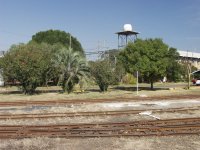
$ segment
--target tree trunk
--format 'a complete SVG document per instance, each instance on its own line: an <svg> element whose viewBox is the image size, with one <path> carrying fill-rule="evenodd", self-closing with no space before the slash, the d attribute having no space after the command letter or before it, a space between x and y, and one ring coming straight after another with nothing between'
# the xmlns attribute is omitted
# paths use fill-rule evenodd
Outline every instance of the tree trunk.
<svg viewBox="0 0 200 150"><path fill-rule="evenodd" d="M188 62L187 66L188 78L188 89L190 89L190 82L191 70L191 66Z"/></svg>
<svg viewBox="0 0 200 150"><path fill-rule="evenodd" d="M151 90L153 90L153 81L151 81Z"/></svg>
<svg viewBox="0 0 200 150"><path fill-rule="evenodd" d="M190 73L188 73L188 89L190 89Z"/></svg>

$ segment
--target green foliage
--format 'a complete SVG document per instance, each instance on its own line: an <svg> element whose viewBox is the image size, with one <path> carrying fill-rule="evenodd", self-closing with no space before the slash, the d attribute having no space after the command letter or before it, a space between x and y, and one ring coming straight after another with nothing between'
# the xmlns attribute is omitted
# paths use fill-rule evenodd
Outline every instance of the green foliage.
<svg viewBox="0 0 200 150"><path fill-rule="evenodd" d="M15 45L10 48L10 49L1 60L1 67L3 71L3 76L5 81L11 81L16 80L20 82L22 86L22 89L25 94L33 94L38 86L44 84L54 76L53 72L55 72L55 68L52 67L51 56L51 51L53 51L52 47L46 44L41 44L31 43L31 44L24 45L26 44Z"/></svg>
<svg viewBox="0 0 200 150"><path fill-rule="evenodd" d="M188 62L183 62L180 64L181 66L180 72L181 76L181 81L187 81L189 77L188 72L188 64L191 68L190 74L191 73L195 71L198 70L195 66L192 66L192 64ZM196 75L198 74L193 75L194 78L198 77Z"/></svg>
<svg viewBox="0 0 200 150"><path fill-rule="evenodd" d="M108 61L112 67L115 67L118 61L117 60L117 56L118 56L120 51L117 49L112 49L105 51L105 52L102 56L102 58Z"/></svg>
<svg viewBox="0 0 200 150"><path fill-rule="evenodd" d="M133 43L129 43L125 49L121 52L120 53L119 57L120 61L124 64L126 71L133 74L135 71L139 71L140 75L142 76L151 83L151 89L153 89L153 83L162 77L165 76L167 67L168 65L169 58L168 57L168 46L160 39L148 39L144 40L138 39Z"/></svg>
<svg viewBox="0 0 200 150"><path fill-rule="evenodd" d="M196 79L200 79L200 73L195 73L194 75L193 73L193 78Z"/></svg>
<svg viewBox="0 0 200 150"><path fill-rule="evenodd" d="M125 84L136 84L136 79L132 74L128 73L122 78L122 82Z"/></svg>
<svg viewBox="0 0 200 150"><path fill-rule="evenodd" d="M177 82L182 80L182 76L185 74L181 74L182 70L182 67L180 63L178 63L179 55L179 53L178 53L176 48L169 48L168 53L168 61L169 59L166 73L167 74L166 77L167 75L167 80L170 81Z"/></svg>
<svg viewBox="0 0 200 150"><path fill-rule="evenodd" d="M39 43L47 43L52 45L56 44L60 44L68 49L70 48L70 35L71 37L71 46L73 50L74 48L74 51L78 51L82 53L83 55L83 49L79 41L74 37L69 34L71 33L66 33L65 31L55 30L46 30L48 31L43 31L39 32L32 36L32 41Z"/></svg>
<svg viewBox="0 0 200 150"><path fill-rule="evenodd" d="M104 57L101 57L105 59L104 60L108 61L110 65L114 71L116 79L116 83L114 84L119 84L117 83L121 82L123 76L126 74L125 69L123 65L120 61L118 61L119 52L121 52L117 49L112 49L105 51L104 55L101 55Z"/></svg>
<svg viewBox="0 0 200 150"><path fill-rule="evenodd" d="M91 72L92 76L94 77L95 81L98 85L101 91L107 91L109 85L115 84L116 82L116 78L115 73L111 67L110 66L109 62L107 61L97 61L95 62L94 62L90 64Z"/></svg>
<svg viewBox="0 0 200 150"><path fill-rule="evenodd" d="M126 72L124 67L122 63L119 61L115 64L117 65L114 67L114 71L116 80L116 84L117 84L122 81L123 76L125 76Z"/></svg>
<svg viewBox="0 0 200 150"><path fill-rule="evenodd" d="M87 77L89 72L89 69L86 62L85 58L78 52L73 51L73 49L69 48L70 49L65 48L61 48L57 54L56 52L54 59L53 58L54 64L60 71L59 73L60 75L59 83L60 83L62 87L64 92L68 92L68 93L72 92L74 86L82 80L82 79Z"/></svg>

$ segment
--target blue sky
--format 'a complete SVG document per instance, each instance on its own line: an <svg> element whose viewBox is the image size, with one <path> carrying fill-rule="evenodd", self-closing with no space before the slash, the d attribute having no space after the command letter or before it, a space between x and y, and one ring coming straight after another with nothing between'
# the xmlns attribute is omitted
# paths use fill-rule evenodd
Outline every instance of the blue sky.
<svg viewBox="0 0 200 150"><path fill-rule="evenodd" d="M7 50L12 44L25 43L29 41L34 34L40 31L44 31L50 29L56 29L63 30L70 33L79 40L86 51L97 51L98 45L113 48L117 48L117 36L114 32L122 31L123 25L127 23L132 24L133 28L141 33L138 37L143 39L148 38L162 38L168 45L181 50L186 50L200 52L200 0L0 0L0 50Z"/></svg>

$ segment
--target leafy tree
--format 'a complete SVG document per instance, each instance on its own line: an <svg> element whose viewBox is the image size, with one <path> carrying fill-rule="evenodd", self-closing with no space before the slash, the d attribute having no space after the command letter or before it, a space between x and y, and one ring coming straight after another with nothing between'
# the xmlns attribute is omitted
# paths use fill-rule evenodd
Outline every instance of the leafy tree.
<svg viewBox="0 0 200 150"><path fill-rule="evenodd" d="M78 83L82 78L86 78L88 75L89 69L86 62L85 58L78 52L77 51L73 51L73 49L69 48L70 49L62 48L59 52L55 54L54 61L54 66L60 70L59 75L60 73L60 77L59 81L62 86L64 92L68 92L68 93L72 92L74 85Z"/></svg>
<svg viewBox="0 0 200 150"><path fill-rule="evenodd" d="M124 77L126 74L125 68L124 68L123 64L119 61L117 61L115 68L114 66L114 71L116 78L116 84L120 82L122 82L123 75Z"/></svg>
<svg viewBox="0 0 200 150"><path fill-rule="evenodd" d="M137 81L135 80L137 80L132 74L128 73L124 76L123 75L122 81L123 83L128 84L136 84Z"/></svg>
<svg viewBox="0 0 200 150"><path fill-rule="evenodd" d="M169 59L168 63L167 72L166 71L167 75L167 79L170 81L176 82L181 80L182 75L181 72L182 72L181 69L181 65L178 61L179 57L179 53L178 53L176 48L169 48L168 53L168 59Z"/></svg>
<svg viewBox="0 0 200 150"><path fill-rule="evenodd" d="M26 94L33 94L38 86L44 84L53 77L53 72L55 72L54 68L52 68L51 55L50 51L52 50L50 45L44 44L40 44L33 43L29 44L25 44L15 45L10 48L10 49L1 60L1 67L3 71L3 76L5 81L11 81L16 80L20 82L22 87L23 92Z"/></svg>
<svg viewBox="0 0 200 150"><path fill-rule="evenodd" d="M194 66L192 66L192 63L187 60L182 62L181 63L181 74L184 80L187 81L188 85L187 84L187 89L190 89L191 76L192 74L191 73L197 70L199 70Z"/></svg>
<svg viewBox="0 0 200 150"><path fill-rule="evenodd" d="M200 72L194 74L192 74L192 77L195 79L200 79ZM199 70L196 68L194 71L193 69L195 68L192 68L192 72Z"/></svg>
<svg viewBox="0 0 200 150"><path fill-rule="evenodd" d="M109 60L110 65L113 67L115 67L118 61L117 60L117 56L118 56L120 51L117 49L112 49L105 51L103 55L101 57L107 60L108 62Z"/></svg>
<svg viewBox="0 0 200 150"><path fill-rule="evenodd" d="M75 50L73 51L78 51L82 53L83 54L84 52L82 47L79 41L74 37L69 34L71 33L66 33L65 31L55 30L46 30L48 31L43 31L39 32L32 36L32 41L39 43L47 43L52 45L56 44L60 44L68 49L70 48L70 35L71 37L71 47Z"/></svg>
<svg viewBox="0 0 200 150"><path fill-rule="evenodd" d="M151 84L151 89L153 89L153 83L162 77L165 76L168 65L169 58L168 57L168 46L160 39L148 39L144 40L140 39L136 39L135 43L129 43L126 47L120 54L119 58L122 63L123 63L126 70L128 72L132 74L137 71L139 71L141 75L142 76L148 80Z"/></svg>
<svg viewBox="0 0 200 150"><path fill-rule="evenodd" d="M123 76L126 74L124 67L120 61L118 61L118 57L120 52L118 49L112 49L105 51L105 53L100 57L103 59L107 61L108 61L108 62L112 68L115 74L116 80L116 84L117 84L122 81Z"/></svg>
<svg viewBox="0 0 200 150"><path fill-rule="evenodd" d="M116 82L116 77L114 72L110 66L109 62L107 61L97 61L90 64L91 71L91 75L94 77L95 81L98 85L101 91L107 91L109 85L115 84Z"/></svg>

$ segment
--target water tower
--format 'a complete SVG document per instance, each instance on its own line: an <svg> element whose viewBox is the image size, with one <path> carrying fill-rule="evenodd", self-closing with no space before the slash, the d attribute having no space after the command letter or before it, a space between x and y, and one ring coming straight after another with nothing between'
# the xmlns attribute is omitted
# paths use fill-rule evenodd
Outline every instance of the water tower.
<svg viewBox="0 0 200 150"><path fill-rule="evenodd" d="M118 34L118 49L123 48L129 43L127 42L135 42L133 41L137 38L137 34L139 34L139 32L133 31L132 25L130 24L124 24L123 31L115 33Z"/></svg>

